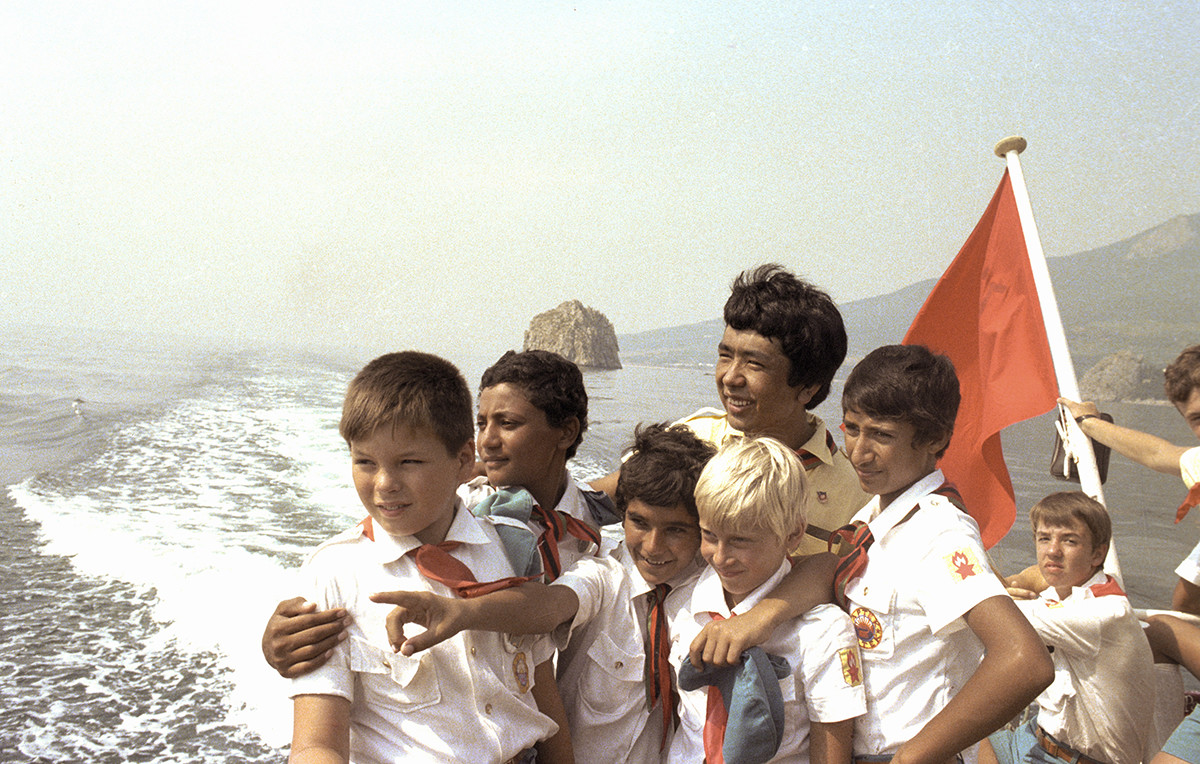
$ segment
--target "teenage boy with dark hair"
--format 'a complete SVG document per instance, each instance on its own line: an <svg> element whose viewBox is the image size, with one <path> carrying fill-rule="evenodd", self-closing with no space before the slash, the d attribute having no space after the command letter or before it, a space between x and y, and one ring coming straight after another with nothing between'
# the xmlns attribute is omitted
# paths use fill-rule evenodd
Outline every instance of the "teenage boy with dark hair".
<svg viewBox="0 0 1200 764"><path fill-rule="evenodd" d="M715 375L717 389L724 411L705 408L679 421L718 447L729 437L767 435L775 438L801 455L812 492L808 530L793 553L810 554L825 552L828 533L844 524L871 496L863 492L847 459L820 418L810 412L828 396L834 376L846 356L847 339L842 316L829 295L776 264L766 264L739 274L724 308L725 329L719 344ZM592 486L611 492L615 483L615 475L592 482Z"/></svg>
<svg viewBox="0 0 1200 764"><path fill-rule="evenodd" d="M552 646L545 640L522 640L519 644L494 634L468 633L446 641L419 660L394 655L388 648L385 622L390 609L370 601L370 591L401 588L451 596L472 596L481 583L512 585L513 571L491 521L473 516L455 492L474 465L470 393L456 367L441 358L412 351L381 356L364 367L349 385L339 430L349 447L354 485L368 516L357 526L322 544L304 565L310 598L324 608L343 608L354 616L348 634L321 668L293 681L294 728L290 759L296 762L319 761L524 762L532 760L534 744L553 761L571 761L570 741L553 675Z"/></svg>
<svg viewBox="0 0 1200 764"><path fill-rule="evenodd" d="M981 762L1017 763L1054 757L1071 760L1134 764L1144 761L1155 708L1155 690L1152 653L1143 629L1119 583L1102 571L1111 538L1111 521L1103 505L1080 491L1054 493L1039 501L1030 512L1038 567L1048 586L1037 599L1016 602L1045 644L1054 649L1055 681L1038 696L1038 716L1017 729L996 731L981 747Z"/></svg>
<svg viewBox="0 0 1200 764"><path fill-rule="evenodd" d="M540 349L519 352L508 351L483 373L479 389L476 446L486 477L474 479L468 500L481 499L493 488L516 486L528 490L540 507L550 508L600 526L620 521L609 498L572 479L565 465L575 455L588 426L588 398L582 373L576 364L558 354Z"/></svg>
<svg viewBox="0 0 1200 764"><path fill-rule="evenodd" d="M1200 446L1190 447L1178 446L1153 435L1117 425L1103 420L1096 405L1091 402L1080 403L1063 398L1059 400L1076 419L1084 433L1096 441L1112 448L1142 465L1162 473L1180 475L1189 491L1177 514L1177 522L1191 508L1200 504ZM1200 439L1200 344L1183 349L1175 361L1164 370L1164 386L1168 399L1174 405L1196 437ZM1200 615L1200 543L1175 570L1179 577L1172 598L1172 609ZM1036 588L1036 582L1025 582L1027 588Z"/></svg>
<svg viewBox="0 0 1200 764"><path fill-rule="evenodd" d="M854 758L872 761L947 762L1009 721L1053 680L1053 665L1044 646L988 565L978 529L936 465L950 441L960 397L957 378L950 360L919 346L884 346L867 355L848 376L842 399L846 449L863 489L875 494L846 530L854 549L843 556L835 576L835 591L854 624L862 654L868 708L855 724ZM692 645L692 660L729 659L734 650L764 641L778 624L803 612L786 591L779 589L744 616L740 634L713 640L702 633Z"/></svg>

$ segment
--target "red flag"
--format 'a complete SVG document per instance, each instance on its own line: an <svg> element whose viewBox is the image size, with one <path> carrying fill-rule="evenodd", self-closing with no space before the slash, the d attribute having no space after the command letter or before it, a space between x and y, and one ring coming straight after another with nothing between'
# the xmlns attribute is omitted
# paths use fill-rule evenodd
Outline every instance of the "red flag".
<svg viewBox="0 0 1200 764"><path fill-rule="evenodd" d="M904 338L904 344L921 344L950 357L957 371L962 398L951 443L940 464L948 479L959 489L969 511L979 524L985 546L990 548L1006 534L1015 519L1015 496L1001 450L1000 431L1009 425L1045 413L1055 407L1058 394L1053 363L1009 175L1006 171L985 213L963 247L933 289Z"/></svg>

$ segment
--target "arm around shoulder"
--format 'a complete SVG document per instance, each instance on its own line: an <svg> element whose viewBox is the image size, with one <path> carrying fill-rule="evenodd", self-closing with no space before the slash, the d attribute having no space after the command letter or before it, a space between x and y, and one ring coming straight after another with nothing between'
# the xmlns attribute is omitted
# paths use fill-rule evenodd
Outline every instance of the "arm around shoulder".
<svg viewBox="0 0 1200 764"><path fill-rule="evenodd" d="M693 665L731 665L737 662L744 651L769 639L779 625L803 614L817 605L832 602L832 586L837 557L831 553L822 553L801 558L772 591L747 612L729 619L707 623L690 645L690 657Z"/></svg>

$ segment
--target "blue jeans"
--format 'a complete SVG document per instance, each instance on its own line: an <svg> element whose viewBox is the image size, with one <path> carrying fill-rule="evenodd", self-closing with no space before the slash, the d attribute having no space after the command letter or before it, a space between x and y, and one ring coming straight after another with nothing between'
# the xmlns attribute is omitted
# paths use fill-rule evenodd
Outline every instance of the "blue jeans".
<svg viewBox="0 0 1200 764"><path fill-rule="evenodd" d="M1200 764L1200 706L1197 706L1179 725L1162 748L1162 752L1169 754L1193 764Z"/></svg>
<svg viewBox="0 0 1200 764"><path fill-rule="evenodd" d="M989 736L988 740L1001 764L1064 764L1056 757L1052 756L1038 745L1035 733L1037 723L1035 718L1014 730L1001 730Z"/></svg>

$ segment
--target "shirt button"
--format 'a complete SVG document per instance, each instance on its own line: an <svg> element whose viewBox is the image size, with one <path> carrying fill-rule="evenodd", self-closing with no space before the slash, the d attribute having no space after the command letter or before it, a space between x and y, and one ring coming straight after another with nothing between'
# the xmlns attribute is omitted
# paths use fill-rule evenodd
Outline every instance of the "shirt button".
<svg viewBox="0 0 1200 764"><path fill-rule="evenodd" d="M619 669L623 668L623 661L617 661L614 665L615 669Z"/></svg>
<svg viewBox="0 0 1200 764"><path fill-rule="evenodd" d="M486 714L491 714L492 712L492 704L488 703L489 704L486 704L484 709Z"/></svg>
<svg viewBox="0 0 1200 764"><path fill-rule="evenodd" d="M476 654L476 647L472 646L470 649L470 654L474 657Z"/></svg>

